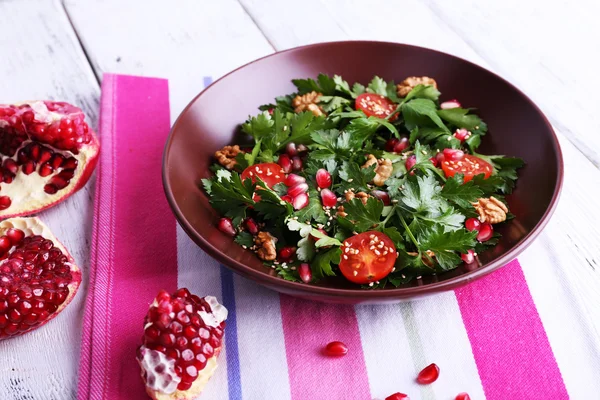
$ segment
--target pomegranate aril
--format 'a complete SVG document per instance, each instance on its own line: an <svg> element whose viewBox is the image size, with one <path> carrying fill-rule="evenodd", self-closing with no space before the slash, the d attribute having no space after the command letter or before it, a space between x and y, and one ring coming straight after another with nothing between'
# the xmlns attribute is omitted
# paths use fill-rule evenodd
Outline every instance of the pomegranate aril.
<svg viewBox="0 0 600 400"><path fill-rule="evenodd" d="M70 157L63 162L62 168L68 170L73 170L77 168L78 164L78 162L76 158Z"/></svg>
<svg viewBox="0 0 600 400"><path fill-rule="evenodd" d="M182 380L178 385L177 388L179 391L183 391L187 390L191 387L193 382L187 382Z"/></svg>
<svg viewBox="0 0 600 400"><path fill-rule="evenodd" d="M324 351L325 355L337 357L346 355L348 352L348 347L342 342L338 341L334 341L329 343L325 346Z"/></svg>
<svg viewBox="0 0 600 400"><path fill-rule="evenodd" d="M438 379L440 370L438 366L434 363L433 363L426 367L418 374L417 378L417 382L421 384L429 384L434 382Z"/></svg>
<svg viewBox="0 0 600 400"><path fill-rule="evenodd" d="M298 272L301 280L305 283L309 283L312 279L312 272L309 264L305 263L302 263L298 268Z"/></svg>
<svg viewBox="0 0 600 400"><path fill-rule="evenodd" d="M22 165L22 171L25 175L29 175L33 173L36 169L36 165L35 161L31 160Z"/></svg>
<svg viewBox="0 0 600 400"><path fill-rule="evenodd" d="M10 240L9 237L5 236L1 236L0 239L0 256L4 255L5 254L11 249L13 245Z"/></svg>
<svg viewBox="0 0 600 400"><path fill-rule="evenodd" d="M336 206L337 202L337 198L334 192L326 188L321 190L320 194L322 201L322 205L325 207L329 207L331 208Z"/></svg>
<svg viewBox="0 0 600 400"><path fill-rule="evenodd" d="M296 248L291 246L285 246L287 247L282 247L279 252L279 258L282 260L289 260L294 256L296 252Z"/></svg>
<svg viewBox="0 0 600 400"><path fill-rule="evenodd" d="M231 236L235 236L236 235L236 231L234 227L233 226L231 219L227 218L221 218L218 223L218 229L224 233Z"/></svg>
<svg viewBox="0 0 600 400"><path fill-rule="evenodd" d="M459 129L457 129L453 135L454 137L462 142L463 142L471 136L471 132L463 128Z"/></svg>
<svg viewBox="0 0 600 400"><path fill-rule="evenodd" d="M385 400L410 400L408 396L408 395L398 392L397 392L385 398Z"/></svg>
<svg viewBox="0 0 600 400"><path fill-rule="evenodd" d="M439 162L437 157L430 157L430 161L435 167L439 167Z"/></svg>
<svg viewBox="0 0 600 400"><path fill-rule="evenodd" d="M302 209L308 205L309 203L309 198L307 194L306 193L302 193L297 196L293 198L292 203L294 209L298 210Z"/></svg>
<svg viewBox="0 0 600 400"><path fill-rule="evenodd" d="M306 193L309 189L309 187L307 183L299 183L289 188L287 194L293 198L297 197L299 194Z"/></svg>
<svg viewBox="0 0 600 400"><path fill-rule="evenodd" d="M281 155L280 155L278 160L277 162L281 167L286 174L291 172L292 170L292 162L290 158L287 154L283 154Z"/></svg>
<svg viewBox="0 0 600 400"><path fill-rule="evenodd" d="M13 174L16 174L18 171L18 165L14 160L10 159L6 159L3 164L3 168L7 171Z"/></svg>
<svg viewBox="0 0 600 400"><path fill-rule="evenodd" d="M300 183L305 183L306 181L307 180L303 177L295 174L289 174L286 178L284 182L285 186L291 187L296 185Z"/></svg>
<svg viewBox="0 0 600 400"><path fill-rule="evenodd" d="M450 161L459 161L463 159L464 157L464 152L461 150L449 148L447 148L443 150L444 159Z"/></svg>
<svg viewBox="0 0 600 400"><path fill-rule="evenodd" d="M461 392L463 393L459 393L455 398L455 400L470 400L470 396L465 392Z"/></svg>
<svg viewBox="0 0 600 400"><path fill-rule="evenodd" d="M322 168L317 171L316 176L316 182L319 188L324 189L324 188L328 188L331 186L332 182L332 178L330 173L325 169Z"/></svg>
<svg viewBox="0 0 600 400"><path fill-rule="evenodd" d="M385 148L385 150L389 152L393 152L395 146L399 141L400 140L394 137L386 141Z"/></svg>
<svg viewBox="0 0 600 400"><path fill-rule="evenodd" d="M393 152L397 153L401 153L405 150L409 148L410 144L410 140L406 137L402 137L395 145L393 149Z"/></svg>
<svg viewBox="0 0 600 400"><path fill-rule="evenodd" d="M443 101L440 105L440 108L444 110L449 109L456 108L460 108L461 106L460 102L457 101L459 100L454 99L444 102Z"/></svg>
<svg viewBox="0 0 600 400"><path fill-rule="evenodd" d="M485 223L480 226L479 231L479 232L476 238L479 242L483 242L487 241L492 238L493 234L493 228L491 224Z"/></svg>
<svg viewBox="0 0 600 400"><path fill-rule="evenodd" d="M45 177L51 175L54 171L54 170L50 164L46 163L45 163L40 166L39 175L43 177Z"/></svg>
<svg viewBox="0 0 600 400"><path fill-rule="evenodd" d="M0 196L0 210L4 210L10 207L12 202L9 196Z"/></svg>
<svg viewBox="0 0 600 400"><path fill-rule="evenodd" d="M465 228L470 231L479 230L481 226L481 222L476 218L468 218L465 222Z"/></svg>
<svg viewBox="0 0 600 400"><path fill-rule="evenodd" d="M473 250L470 249L466 252L468 253L461 254L461 258L466 264L470 264L474 262L475 258L474 254L475 254Z"/></svg>
<svg viewBox="0 0 600 400"><path fill-rule="evenodd" d="M247 218L245 221L245 226L249 233L253 235L256 235L258 232L259 231L257 223L251 218Z"/></svg>
<svg viewBox="0 0 600 400"><path fill-rule="evenodd" d="M408 157L405 163L405 164L407 171L409 171L415 166L416 162L416 156L414 155L412 155Z"/></svg>
<svg viewBox="0 0 600 400"><path fill-rule="evenodd" d="M54 154L51 159L50 162L50 164L55 170L61 167L64 161L65 160L63 156L59 154Z"/></svg>
<svg viewBox="0 0 600 400"><path fill-rule="evenodd" d="M391 201L388 193L384 191L380 190L373 190L372 192L371 190L371 195L380 200L384 203L385 207L391 204Z"/></svg>
<svg viewBox="0 0 600 400"><path fill-rule="evenodd" d="M298 153L298 151L295 143L291 142L286 145L286 153L291 157L296 156Z"/></svg>
<svg viewBox="0 0 600 400"><path fill-rule="evenodd" d="M295 156L291 158L292 166L292 170L297 171L301 170L303 166L303 164L302 160L299 156Z"/></svg>
<svg viewBox="0 0 600 400"><path fill-rule="evenodd" d="M291 204L293 202L293 198L291 196L287 195L285 195L281 196L281 198L282 200Z"/></svg>

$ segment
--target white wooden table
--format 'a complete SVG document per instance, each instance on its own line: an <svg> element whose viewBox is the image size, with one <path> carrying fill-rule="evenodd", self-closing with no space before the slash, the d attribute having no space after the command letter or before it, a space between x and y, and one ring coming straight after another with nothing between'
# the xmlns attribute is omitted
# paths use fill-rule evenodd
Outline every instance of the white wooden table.
<svg viewBox="0 0 600 400"><path fill-rule="evenodd" d="M433 48L460 56L498 73L525 91L542 108L558 132L565 159L565 182L560 204L544 232L520 258L529 265L524 271L557 360L567 363L570 356L587 348L600 351L600 213L598 198L600 191L600 78L598 74L600 31L596 16L600 14L600 2L589 0L573 2L534 0L459 0L451 2L442 0L305 0L301 2L285 0L180 0L173 2L153 0L0 0L0 102L47 98L68 101L82 107L96 127L98 115L99 83L104 71L169 78L173 120L192 97L202 89L204 76L218 77L245 63L278 50L323 41L361 39L395 41ZM75 300L57 320L26 336L0 343L0 400L75 399L82 315L87 289L87 280ZM75 196L41 215L72 252L87 277L94 181ZM590 329L585 332L570 331L567 320L557 315L571 315ZM569 305L552 299L555 291L566 291L573 300ZM574 345L581 340L590 344L586 347Z"/></svg>

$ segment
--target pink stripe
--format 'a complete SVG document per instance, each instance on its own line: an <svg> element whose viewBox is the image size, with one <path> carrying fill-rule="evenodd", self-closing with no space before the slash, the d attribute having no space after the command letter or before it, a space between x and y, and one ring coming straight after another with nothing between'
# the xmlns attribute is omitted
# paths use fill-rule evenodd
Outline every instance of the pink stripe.
<svg viewBox="0 0 600 400"><path fill-rule="evenodd" d="M456 295L486 396L487 400L504 400L510 398L525 400L551 399L556 400L569 398L560 372L519 263L515 260L491 275L455 291Z"/></svg>
<svg viewBox="0 0 600 400"><path fill-rule="evenodd" d="M280 299L282 319L291 389L292 399L303 400L307 399L316 400L349 399L356 400L371 399L369 385L356 314L352 306L319 303L282 295ZM327 343L335 340L343 341L350 349L346 356L339 358L324 357L320 352Z"/></svg>
<svg viewBox="0 0 600 400"><path fill-rule="evenodd" d="M78 399L98 399L102 400L144 398L144 391L135 357L135 350L138 345L143 328L143 319L151 300L161 288L175 290L177 283L177 254L175 221L164 196L160 177L163 146L170 128L168 85L166 80L114 75L106 75L103 84L101 135L103 142L100 172L102 176L97 189L96 201L100 204L95 223L95 238L91 270L96 272L89 299L84 328L84 338L91 336L90 344L84 342L84 346L91 346L91 361L87 355L90 351L82 351L82 372L80 388L89 387L89 391L81 390Z"/></svg>

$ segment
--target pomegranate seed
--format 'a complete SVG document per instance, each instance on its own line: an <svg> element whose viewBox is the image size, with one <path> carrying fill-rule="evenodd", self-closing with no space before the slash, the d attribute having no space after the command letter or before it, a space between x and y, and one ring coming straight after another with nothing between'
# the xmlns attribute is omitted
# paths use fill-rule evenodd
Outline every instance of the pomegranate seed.
<svg viewBox="0 0 600 400"><path fill-rule="evenodd" d="M287 194L293 198L297 197L300 194L305 193L307 192L309 188L307 183L299 183L289 188Z"/></svg>
<svg viewBox="0 0 600 400"><path fill-rule="evenodd" d="M401 153L409 147L410 145L409 139L406 137L402 137L395 145L393 149L393 152L397 153Z"/></svg>
<svg viewBox="0 0 600 400"><path fill-rule="evenodd" d="M374 197L382 201L386 207L387 206L391 204L389 203L391 203L389 194L387 192L380 190L374 190L370 192Z"/></svg>
<svg viewBox="0 0 600 400"><path fill-rule="evenodd" d="M332 182L332 178L330 173L325 169L322 168L317 171L316 176L316 180L318 187L322 189L331 187Z"/></svg>
<svg viewBox="0 0 600 400"><path fill-rule="evenodd" d="M274 109L273 108L269 108L268 111L269 114L272 115L274 111Z"/></svg>
<svg viewBox="0 0 600 400"><path fill-rule="evenodd" d="M292 159L292 168L294 171L298 171L302 169L303 165L302 159L300 157L296 156L295 155Z"/></svg>
<svg viewBox="0 0 600 400"><path fill-rule="evenodd" d="M397 392L385 398L385 400L409 400L409 399L408 395L398 392Z"/></svg>
<svg viewBox="0 0 600 400"><path fill-rule="evenodd" d="M306 193L302 193L293 198L292 203L294 209L298 210L302 209L308 205L309 203L309 198L307 194Z"/></svg>
<svg viewBox="0 0 600 400"><path fill-rule="evenodd" d="M291 204L293 202L293 198L291 196L287 195L283 195L282 197L281 195L281 199Z"/></svg>
<svg viewBox="0 0 600 400"><path fill-rule="evenodd" d="M278 163L286 174L291 172L292 170L292 162L290 158L287 154L284 154L280 155L277 163Z"/></svg>
<svg viewBox="0 0 600 400"><path fill-rule="evenodd" d="M298 153L298 151L295 143L291 142L286 145L286 153L291 157L296 156Z"/></svg>
<svg viewBox="0 0 600 400"><path fill-rule="evenodd" d="M407 171L409 171L413 168L416 163L416 156L414 155L410 155L412 156L408 157L405 163L405 164Z"/></svg>
<svg viewBox="0 0 600 400"><path fill-rule="evenodd" d="M309 264L305 263L302 263L298 268L298 272L301 279L304 283L309 283L312 279L312 272Z"/></svg>
<svg viewBox="0 0 600 400"><path fill-rule="evenodd" d="M429 159L432 164L436 167L439 167L439 163L437 157L432 157Z"/></svg>
<svg viewBox="0 0 600 400"><path fill-rule="evenodd" d="M484 242L492 238L493 234L493 228L491 224L485 223L480 226L478 235L477 236L477 240L480 242Z"/></svg>
<svg viewBox="0 0 600 400"><path fill-rule="evenodd" d="M39 175L42 177L45 177L51 175L54 171L50 164L46 163L42 164L39 171Z"/></svg>
<svg viewBox="0 0 600 400"><path fill-rule="evenodd" d="M466 264L470 264L474 262L474 254L475 254L473 250L469 249L467 253L465 254L461 254L461 258Z"/></svg>
<svg viewBox="0 0 600 400"><path fill-rule="evenodd" d="M236 232L235 228L233 227L231 219L227 218L221 218L218 223L218 229L224 233L231 236L235 236Z"/></svg>
<svg viewBox="0 0 600 400"><path fill-rule="evenodd" d="M421 384L429 384L434 382L438 379L440 370L438 366L434 363L433 363L426 367L418 374L417 378L417 382Z"/></svg>
<svg viewBox="0 0 600 400"><path fill-rule="evenodd" d="M461 392L463 393L459 393L455 398L455 400L470 400L470 396L465 392Z"/></svg>
<svg viewBox="0 0 600 400"><path fill-rule="evenodd" d="M470 138L471 132L463 128L459 129L457 129L453 135L454 137L462 142L464 142L469 136Z"/></svg>
<svg viewBox="0 0 600 400"><path fill-rule="evenodd" d="M284 182L286 186L291 187L297 184L306 182L305 178L299 175L295 174L289 174L286 178Z"/></svg>
<svg viewBox="0 0 600 400"><path fill-rule="evenodd" d="M250 234L255 235L258 233L258 226L255 221L251 218L247 218L245 221L245 224L246 228Z"/></svg>
<svg viewBox="0 0 600 400"><path fill-rule="evenodd" d="M395 146L399 141L400 140L394 137L388 140L385 145L385 150L389 152L393 152Z"/></svg>
<svg viewBox="0 0 600 400"><path fill-rule="evenodd" d="M464 152L457 149L447 148L443 150L444 159L446 160L453 161L458 161L462 160L464 156Z"/></svg>
<svg viewBox="0 0 600 400"><path fill-rule="evenodd" d="M446 109L459 108L461 107L461 104L456 99L452 99L452 100L447 101L440 104L440 108L446 110Z"/></svg>
<svg viewBox="0 0 600 400"><path fill-rule="evenodd" d="M309 149L303 144L299 144L298 146L297 144L297 149L298 153L302 153L307 151Z"/></svg>
<svg viewBox="0 0 600 400"><path fill-rule="evenodd" d="M325 355L337 357L346 355L348 352L348 347L342 342L338 341L334 341L329 343L328 343L324 349L324 351Z"/></svg>
<svg viewBox="0 0 600 400"><path fill-rule="evenodd" d="M294 256L296 252L296 248L292 246L281 247L279 254L279 258L282 260L289 260Z"/></svg>
<svg viewBox="0 0 600 400"><path fill-rule="evenodd" d="M435 158L437 162L436 166L441 165L441 163L444 161L444 157L443 152L438 152L435 156Z"/></svg>
<svg viewBox="0 0 600 400"><path fill-rule="evenodd" d="M323 206L328 207L334 207L337 203L337 198L334 192L326 188L322 189L320 193L322 201Z"/></svg>
<svg viewBox="0 0 600 400"><path fill-rule="evenodd" d="M10 207L12 203L10 197L6 196L0 196L0 210L4 210Z"/></svg>
<svg viewBox="0 0 600 400"><path fill-rule="evenodd" d="M470 231L474 231L475 230L479 231L479 230L481 226L481 222L476 218L468 218L465 222L465 228Z"/></svg>

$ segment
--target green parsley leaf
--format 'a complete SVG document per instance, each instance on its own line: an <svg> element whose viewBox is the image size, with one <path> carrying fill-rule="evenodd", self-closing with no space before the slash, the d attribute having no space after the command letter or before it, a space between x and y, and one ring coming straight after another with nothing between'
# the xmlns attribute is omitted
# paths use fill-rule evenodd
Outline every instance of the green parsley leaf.
<svg viewBox="0 0 600 400"><path fill-rule="evenodd" d="M369 198L366 204L363 204L361 200L355 198L352 201L344 203L344 210L348 216L344 217L340 217L337 219L344 219L351 222L354 226L354 230L358 233L373 229L373 225L377 225L379 224L384 205L382 202L374 198Z"/></svg>
<svg viewBox="0 0 600 400"><path fill-rule="evenodd" d="M246 123L242 124L242 131L252 136L255 140L259 140L263 138L272 134L272 130L274 122L268 112L264 111L255 117L249 117Z"/></svg>
<svg viewBox="0 0 600 400"><path fill-rule="evenodd" d="M254 244L254 236L249 233L245 231L241 231L243 232L238 233L235 238L235 242L242 246L246 246L248 248L252 247Z"/></svg>
<svg viewBox="0 0 600 400"><path fill-rule="evenodd" d="M298 217L298 220L304 222L308 222L312 220L318 223L326 224L327 220L327 217L323 209L320 199L319 193L314 189L310 189L308 195L309 193L309 202L307 206L295 212L295 216Z"/></svg>
<svg viewBox="0 0 600 400"><path fill-rule="evenodd" d="M418 239L422 249L427 250L432 250L435 254L435 258L442 269L448 270L453 268L461 262L460 256L454 252L465 253L476 245L477 231L470 232L465 229L461 229L446 233L442 227L438 226L419 236Z"/></svg>
<svg viewBox="0 0 600 400"><path fill-rule="evenodd" d="M256 185L249 179L242 182L240 176L237 172L231 172L223 170L219 175L212 178L202 180L205 189L209 197L209 202L217 211L226 216L233 219L234 226L239 224L246 214L247 206L256 204L252 198Z"/></svg>
<svg viewBox="0 0 600 400"><path fill-rule="evenodd" d="M441 93L433 86L429 85L425 86L426 85L419 84L412 89L407 95L404 100L404 103L412 99L416 98L427 99L437 101Z"/></svg>
<svg viewBox="0 0 600 400"><path fill-rule="evenodd" d="M464 128L468 130L475 130L478 126L478 134L485 134L487 127L483 122L480 117L474 114L468 114L470 110L461 108L451 108L453 109L438 110L437 113L442 119L451 124L459 128Z"/></svg>
<svg viewBox="0 0 600 400"><path fill-rule="evenodd" d="M352 96L355 97L359 97L357 96L366 92L366 90L365 86L357 82L353 84L352 91L354 95Z"/></svg>
<svg viewBox="0 0 600 400"><path fill-rule="evenodd" d="M418 98L402 104L402 113L407 129L412 130L418 126L436 126L444 130L449 131L440 118L437 113L437 108L434 102L429 99Z"/></svg>
<svg viewBox="0 0 600 400"><path fill-rule="evenodd" d="M340 247L336 247L329 250L322 252L318 252L311 263L311 271L314 279L318 280L323 278L325 276L334 276L336 275L332 268L331 264L338 265L340 261L340 257L342 252Z"/></svg>
<svg viewBox="0 0 600 400"><path fill-rule="evenodd" d="M292 80L293 84L297 87L300 94L305 94L314 91L319 92L323 95L330 96L335 94L336 84L334 80L328 76L322 73L318 75L317 81L310 78L306 79L296 79Z"/></svg>
<svg viewBox="0 0 600 400"><path fill-rule="evenodd" d="M343 97L337 96L322 96L320 99L319 104L326 113L330 113L334 111L342 109L345 106L350 105L351 101Z"/></svg>
<svg viewBox="0 0 600 400"><path fill-rule="evenodd" d="M296 282L301 282L301 280L298 275L297 271L292 271L292 270L288 268L284 268L280 265L276 265L278 266L275 266L275 270L279 276L281 276L284 280Z"/></svg>
<svg viewBox="0 0 600 400"><path fill-rule="evenodd" d="M376 166L374 165L367 168L361 168L359 164L347 161L343 163L342 167L339 172L339 177L344 181L341 185L341 189L355 189L354 192L365 191L369 191L368 183L372 181L376 174L375 171Z"/></svg>
<svg viewBox="0 0 600 400"><path fill-rule="evenodd" d="M473 208L471 203L476 201L483 196L483 192L472 180L468 182L464 183L462 174L457 174L447 179L440 195L464 210L469 210Z"/></svg>
<svg viewBox="0 0 600 400"><path fill-rule="evenodd" d="M383 96L387 96L387 82L381 78L377 76L375 76L368 85L366 91L370 93L373 93L378 94Z"/></svg>
<svg viewBox="0 0 600 400"><path fill-rule="evenodd" d="M312 260L315 254L315 245L313 241L308 237L304 237L298 241L297 244L296 257L297 255L298 260L308 262Z"/></svg>

